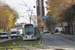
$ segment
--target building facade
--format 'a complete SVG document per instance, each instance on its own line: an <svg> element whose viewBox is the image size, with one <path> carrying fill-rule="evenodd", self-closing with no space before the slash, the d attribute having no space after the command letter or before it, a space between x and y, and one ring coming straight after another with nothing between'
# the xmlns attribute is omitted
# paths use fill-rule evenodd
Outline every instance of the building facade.
<svg viewBox="0 0 75 50"><path fill-rule="evenodd" d="M44 12L44 0L37 0L36 2L37 12L37 16L41 16L41 17L45 15Z"/></svg>

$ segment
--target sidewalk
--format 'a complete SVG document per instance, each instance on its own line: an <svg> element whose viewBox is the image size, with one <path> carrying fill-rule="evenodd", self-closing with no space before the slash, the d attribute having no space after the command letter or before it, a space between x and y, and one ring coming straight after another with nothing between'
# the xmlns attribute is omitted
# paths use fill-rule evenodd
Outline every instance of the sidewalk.
<svg viewBox="0 0 75 50"><path fill-rule="evenodd" d="M73 41L75 41L75 35L71 35L65 34L67 35L59 33L55 33L56 35L69 39Z"/></svg>

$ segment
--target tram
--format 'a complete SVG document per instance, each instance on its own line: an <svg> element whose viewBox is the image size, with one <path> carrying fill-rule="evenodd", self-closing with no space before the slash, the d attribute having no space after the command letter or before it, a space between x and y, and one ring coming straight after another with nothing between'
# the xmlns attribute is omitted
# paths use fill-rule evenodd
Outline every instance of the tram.
<svg viewBox="0 0 75 50"><path fill-rule="evenodd" d="M24 31L23 40L36 40L39 36L40 32L39 34L39 29L36 25L30 24L25 24L24 27Z"/></svg>

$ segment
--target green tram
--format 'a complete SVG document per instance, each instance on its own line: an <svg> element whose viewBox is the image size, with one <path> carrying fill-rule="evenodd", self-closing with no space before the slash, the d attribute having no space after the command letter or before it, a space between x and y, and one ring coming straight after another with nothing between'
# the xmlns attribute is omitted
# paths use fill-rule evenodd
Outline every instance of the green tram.
<svg viewBox="0 0 75 50"><path fill-rule="evenodd" d="M34 40L38 38L40 33L39 34L39 29L36 25L30 24L26 24L25 23L24 28L23 40Z"/></svg>

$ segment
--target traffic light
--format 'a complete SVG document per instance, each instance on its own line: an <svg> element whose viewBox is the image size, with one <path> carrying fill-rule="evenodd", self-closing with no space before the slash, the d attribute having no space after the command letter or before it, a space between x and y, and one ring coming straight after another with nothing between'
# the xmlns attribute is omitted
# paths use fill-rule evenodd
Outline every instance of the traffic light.
<svg viewBox="0 0 75 50"><path fill-rule="evenodd" d="M34 8L36 7L34 6L33 6Z"/></svg>

